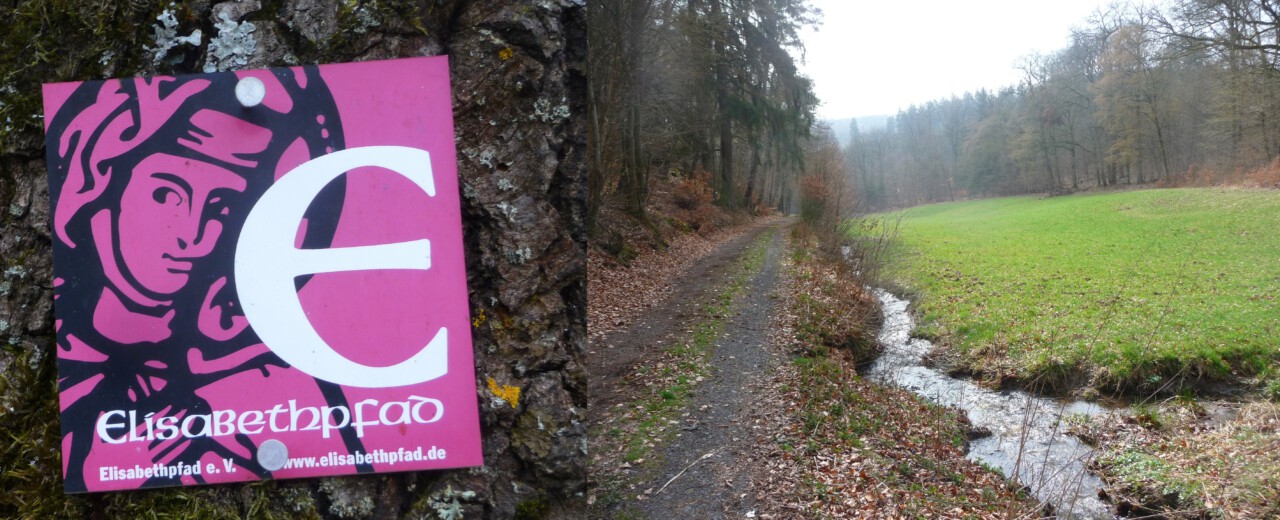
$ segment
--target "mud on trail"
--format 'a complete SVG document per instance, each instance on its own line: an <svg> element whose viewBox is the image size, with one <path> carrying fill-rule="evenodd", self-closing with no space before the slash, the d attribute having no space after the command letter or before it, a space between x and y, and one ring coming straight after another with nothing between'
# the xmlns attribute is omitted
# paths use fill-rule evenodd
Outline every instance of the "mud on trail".
<svg viewBox="0 0 1280 520"><path fill-rule="evenodd" d="M770 350L770 328L777 305L777 290L791 219L774 218L754 225L670 279L673 290L665 298L638 314L630 326L592 338L588 359L590 387L593 491L589 500L592 518L741 518L755 515L752 482L758 418L752 404L773 368L785 359Z"/></svg>

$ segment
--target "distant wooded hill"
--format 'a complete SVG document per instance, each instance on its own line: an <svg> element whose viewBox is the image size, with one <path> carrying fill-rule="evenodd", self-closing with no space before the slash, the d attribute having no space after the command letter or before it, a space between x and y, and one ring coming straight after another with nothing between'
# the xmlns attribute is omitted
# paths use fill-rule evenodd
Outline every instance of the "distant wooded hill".
<svg viewBox="0 0 1280 520"><path fill-rule="evenodd" d="M885 128L889 119L893 117L888 115L876 115L872 116L864 116L853 118L832 119L824 120L832 129L837 140L842 147L847 146L850 140L851 134L850 122L856 119L860 131L864 131L876 129Z"/></svg>
<svg viewBox="0 0 1280 520"><path fill-rule="evenodd" d="M1274 44L1280 25L1270 0L1170 0L1157 10L1119 2L1099 10L1071 33L1067 48L1033 56L1018 65L1025 77L1016 85L916 104L896 114L883 131L863 127L844 151L862 207L886 208L965 198L1040 192L1060 192L1121 185L1195 185L1242 184L1271 187L1280 184L1280 79L1275 64L1280 62L1280 47ZM835 132L848 132L848 123L832 125Z"/></svg>

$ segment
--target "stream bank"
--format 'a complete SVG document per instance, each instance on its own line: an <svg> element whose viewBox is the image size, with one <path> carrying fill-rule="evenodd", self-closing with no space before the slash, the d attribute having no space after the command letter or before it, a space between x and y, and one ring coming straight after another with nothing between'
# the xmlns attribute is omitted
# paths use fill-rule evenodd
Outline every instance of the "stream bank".
<svg viewBox="0 0 1280 520"><path fill-rule="evenodd" d="M1098 498L1098 490L1105 486L1098 477L1086 469L1095 455L1094 450L1067 432L1069 418L1073 416L1094 416L1111 412L1098 405L1085 402L1066 402L1032 395L1019 391L996 391L984 388L970 380L958 379L924 365L923 358L934 347L928 340L910 337L916 323L908 311L909 302L878 288L874 293L881 303L884 323L878 338L885 351L867 370L867 377L873 380L903 387L939 404L964 410L976 430L990 431L991 435L971 441L968 457L997 469L1009 477L1028 487L1036 498L1049 505L1062 517L1088 519L1113 518L1110 505Z"/></svg>

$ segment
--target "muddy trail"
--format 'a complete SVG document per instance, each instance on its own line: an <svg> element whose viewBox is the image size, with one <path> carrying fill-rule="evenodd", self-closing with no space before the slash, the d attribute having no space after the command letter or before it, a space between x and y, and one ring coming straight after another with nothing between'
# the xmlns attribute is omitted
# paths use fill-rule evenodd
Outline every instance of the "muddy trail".
<svg viewBox="0 0 1280 520"><path fill-rule="evenodd" d="M753 244L762 248L761 240L767 240L761 264L738 282L742 284L709 350L705 378L693 387L684 410L671 415L678 419L680 431L666 442L652 444L650 462L634 461L640 470L626 473L632 482L625 493L606 504L595 505L593 518L743 518L755 510L751 491L752 465L746 455L752 450L751 407L763 377L774 364L784 361L768 349L769 328L777 303L776 290L787 245L786 231L793 221L776 218L729 241L672 280L673 293L643 313L628 330L620 330L593 341L589 360L592 418L603 417L594 411L614 410L633 405L647 383L632 380L631 375L658 357L664 347L688 340L698 321L707 319L702 310L730 281L732 268ZM612 453L604 463L626 466L622 453Z"/></svg>

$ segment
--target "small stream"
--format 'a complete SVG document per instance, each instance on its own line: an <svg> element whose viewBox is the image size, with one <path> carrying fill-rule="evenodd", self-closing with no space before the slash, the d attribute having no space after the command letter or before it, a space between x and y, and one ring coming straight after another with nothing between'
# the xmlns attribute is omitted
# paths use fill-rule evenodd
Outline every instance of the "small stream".
<svg viewBox="0 0 1280 520"><path fill-rule="evenodd" d="M934 347L929 341L910 337L915 323L907 309L909 302L878 288L874 293L880 301L885 320L879 339L885 351L870 367L867 374L869 378L903 387L942 405L964 409L975 428L988 428L993 435L970 442L968 457L1000 469L1006 475L1028 486L1039 500L1052 505L1060 518L1114 518L1108 504L1097 498L1097 490L1104 485L1099 478L1086 470L1086 465L1093 456L1093 449L1065 432L1067 425L1063 418L1075 414L1098 415L1109 411L1099 405L1083 402L1068 402L1035 396L1019 391L995 391L980 387L971 380L955 378L923 365L923 357Z"/></svg>

